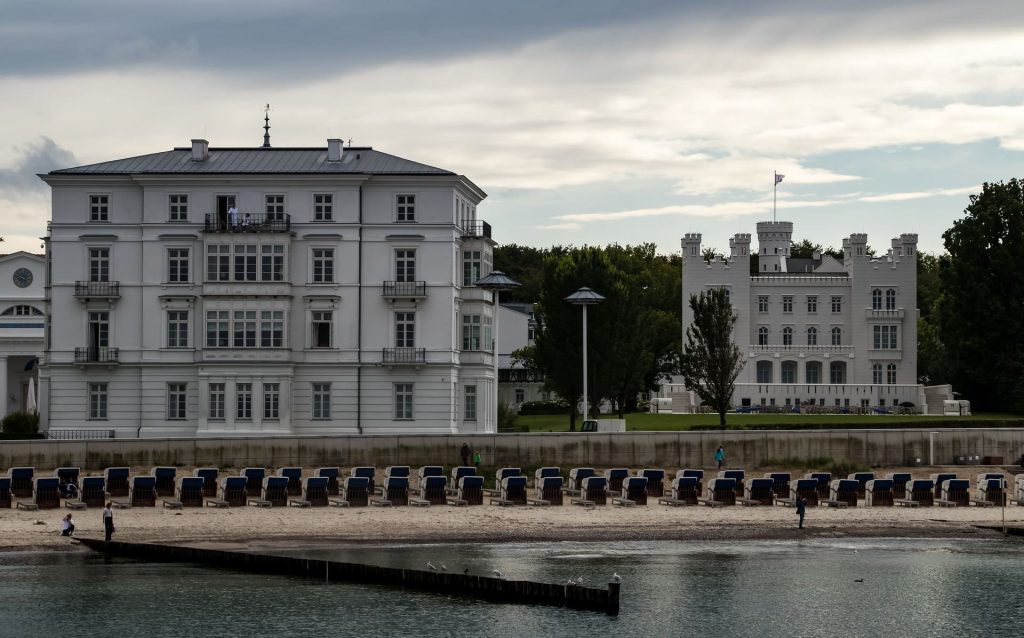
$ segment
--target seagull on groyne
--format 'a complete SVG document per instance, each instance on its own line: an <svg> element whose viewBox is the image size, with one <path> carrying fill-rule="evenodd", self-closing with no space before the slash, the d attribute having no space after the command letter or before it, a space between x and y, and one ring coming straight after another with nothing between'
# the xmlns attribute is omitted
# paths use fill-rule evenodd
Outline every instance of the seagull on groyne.
<svg viewBox="0 0 1024 638"><path fill-rule="evenodd" d="M617 573L613 573L612 579L613 577L614 582L622 582L622 577Z"/></svg>
<svg viewBox="0 0 1024 638"><path fill-rule="evenodd" d="M469 568L466 568L463 573L465 574L463 575L469 575L470 571Z"/></svg>
<svg viewBox="0 0 1024 638"><path fill-rule="evenodd" d="M581 575L579 576L578 576L576 580L576 584L582 586L582 585L584 581L584 577Z"/></svg>
<svg viewBox="0 0 1024 638"><path fill-rule="evenodd" d="M497 578L502 579L504 578L504 574L501 574L503 573L496 569L492 571L494 572L493 573Z"/></svg>
<svg viewBox="0 0 1024 638"><path fill-rule="evenodd" d="M436 571L438 569L431 563L433 562L428 561L426 566L427 566L428 569L432 571Z"/></svg>
<svg viewBox="0 0 1024 638"><path fill-rule="evenodd" d="M572 586L576 586L576 581L571 578L567 581L567 585Z"/></svg>
<svg viewBox="0 0 1024 638"><path fill-rule="evenodd" d="M442 562L440 565L441 570L444 571L448 571L448 569L446 565Z"/></svg>

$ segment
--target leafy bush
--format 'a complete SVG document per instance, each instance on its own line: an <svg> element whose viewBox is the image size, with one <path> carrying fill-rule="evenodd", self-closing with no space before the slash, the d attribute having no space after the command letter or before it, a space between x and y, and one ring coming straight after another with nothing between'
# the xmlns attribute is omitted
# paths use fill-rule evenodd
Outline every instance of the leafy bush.
<svg viewBox="0 0 1024 638"><path fill-rule="evenodd" d="M524 415L539 415L566 414L570 406L568 402L563 400L550 400L546 401L527 401L519 405L519 414Z"/></svg>
<svg viewBox="0 0 1024 638"><path fill-rule="evenodd" d="M2 429L4 434L8 435L12 438L22 435L28 435L23 438L34 438L39 432L39 418L38 414L25 412L14 412L7 415L2 422Z"/></svg>
<svg viewBox="0 0 1024 638"><path fill-rule="evenodd" d="M517 414L511 407L504 403L498 403L497 417L498 421L497 426L497 432L502 433L521 432L523 429L516 426ZM528 426L525 426L527 431L529 431Z"/></svg>

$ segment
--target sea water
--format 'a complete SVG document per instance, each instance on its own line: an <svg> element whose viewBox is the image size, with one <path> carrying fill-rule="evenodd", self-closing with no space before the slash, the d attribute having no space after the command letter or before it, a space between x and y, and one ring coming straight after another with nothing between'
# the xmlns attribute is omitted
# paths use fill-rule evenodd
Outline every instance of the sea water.
<svg viewBox="0 0 1024 638"><path fill-rule="evenodd" d="M551 607L497 604L469 598L372 585L330 584L307 578L258 575L180 564L158 564L106 559L91 553L0 553L0 636L61 638L75 636L516 636L748 636L816 637L1019 636L1024 632L1024 544L1014 540L856 540L479 544L333 547L323 545L274 552L424 570L428 561L439 568L489 575L496 568L508 578L560 582L582 577L587 586L603 586L616 572L623 577L620 616Z"/></svg>

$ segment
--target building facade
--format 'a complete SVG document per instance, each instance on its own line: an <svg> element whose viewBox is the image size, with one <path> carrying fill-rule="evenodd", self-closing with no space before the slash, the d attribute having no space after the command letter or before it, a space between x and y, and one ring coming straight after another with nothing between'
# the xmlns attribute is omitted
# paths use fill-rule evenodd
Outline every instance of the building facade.
<svg viewBox="0 0 1024 638"><path fill-rule="evenodd" d="M537 325L532 303L501 303L499 318L499 401L517 411L523 402L548 400L552 394L544 389L544 376L541 372L527 369L513 359L513 353L523 348L534 345L534 338Z"/></svg>
<svg viewBox="0 0 1024 638"><path fill-rule="evenodd" d="M346 147L338 139L316 148L269 148L269 140L260 148L210 148L206 140L193 140L190 147L52 172L41 177L52 189L52 225L47 241L46 313L51 322L40 384L43 427L78 434L95 430L135 437L422 432L489 432L495 429L492 295L471 285L490 270L493 250L490 226L476 216L485 193L464 176L366 148Z"/></svg>
<svg viewBox="0 0 1024 638"><path fill-rule="evenodd" d="M22 252L0 255L0 393L0 419L13 412L28 411L32 406L30 396L37 396L38 388L37 366L44 349L45 316L44 311L45 260L43 256Z"/></svg>
<svg viewBox="0 0 1024 638"><path fill-rule="evenodd" d="M843 240L843 259L818 254L800 260L790 256L793 227L792 222L762 222L757 224L758 246L752 251L750 234L736 234L730 241L730 256L707 263L702 253L701 234L685 234L682 240L683 335L693 319L688 297L715 288L727 290L737 318L733 337L744 353L744 366L738 378L733 401L734 407L753 406L856 408L874 409L909 403L920 409L925 405L923 389L917 382L916 234L903 234L893 240L885 255L871 256L866 234L853 234ZM757 274L751 274L752 255L756 255Z"/></svg>

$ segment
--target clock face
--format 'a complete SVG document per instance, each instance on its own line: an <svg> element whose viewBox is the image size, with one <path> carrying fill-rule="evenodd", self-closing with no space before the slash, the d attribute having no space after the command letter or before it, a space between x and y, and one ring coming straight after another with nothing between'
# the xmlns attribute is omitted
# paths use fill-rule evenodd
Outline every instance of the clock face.
<svg viewBox="0 0 1024 638"><path fill-rule="evenodd" d="M13 280L16 285L21 288L25 288L32 284L33 278L32 272L26 268L18 268L13 275Z"/></svg>

